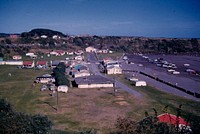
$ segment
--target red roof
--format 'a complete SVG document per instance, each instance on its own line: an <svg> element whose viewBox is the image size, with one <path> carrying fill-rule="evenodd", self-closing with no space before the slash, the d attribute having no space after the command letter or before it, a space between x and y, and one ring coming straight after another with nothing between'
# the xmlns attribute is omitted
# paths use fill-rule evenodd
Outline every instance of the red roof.
<svg viewBox="0 0 200 134"><path fill-rule="evenodd" d="M37 65L46 65L47 63L47 61L39 61L38 60Z"/></svg>
<svg viewBox="0 0 200 134"><path fill-rule="evenodd" d="M24 60L23 65L32 65L33 63L33 61L25 61Z"/></svg>
<svg viewBox="0 0 200 134"><path fill-rule="evenodd" d="M65 51L61 50L55 50L55 52L60 53L58 54L65 53Z"/></svg>
<svg viewBox="0 0 200 134"><path fill-rule="evenodd" d="M158 118L160 122L163 122L175 125L177 124L177 120L178 120L178 123L186 126L190 126L190 123L186 122L183 118L179 117L177 118L177 116L175 115L170 114L166 113L159 115Z"/></svg>

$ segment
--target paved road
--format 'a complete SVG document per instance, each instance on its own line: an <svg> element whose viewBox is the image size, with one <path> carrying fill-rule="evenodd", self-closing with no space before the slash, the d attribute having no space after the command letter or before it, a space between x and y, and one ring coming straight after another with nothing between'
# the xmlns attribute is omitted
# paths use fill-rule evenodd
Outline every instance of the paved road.
<svg viewBox="0 0 200 134"><path fill-rule="evenodd" d="M89 62L91 63L87 66L89 67L91 72L92 72L96 75L99 75L105 77L109 79L113 79L111 78L110 77L99 72L98 65L98 61L96 55L93 53L88 53L87 56L88 63ZM116 80L115 81L116 87L120 87L119 88L128 92L135 95L136 96L142 96L142 94L136 91L124 84Z"/></svg>
<svg viewBox="0 0 200 134"><path fill-rule="evenodd" d="M157 81L146 76L139 74L141 73L134 72L130 72L129 75L133 75L131 74L137 75L135 76L141 80L145 80L147 83L147 84L151 85L151 86L168 93L183 97L189 99L197 101L200 101L200 98L197 98L193 96L181 91L177 89L160 82ZM128 70L141 71L141 70L145 72L148 71L149 68L140 67L136 64L128 64L122 63L122 67L124 70ZM156 71L154 70L147 72L150 74ZM162 72L156 72L157 74Z"/></svg>

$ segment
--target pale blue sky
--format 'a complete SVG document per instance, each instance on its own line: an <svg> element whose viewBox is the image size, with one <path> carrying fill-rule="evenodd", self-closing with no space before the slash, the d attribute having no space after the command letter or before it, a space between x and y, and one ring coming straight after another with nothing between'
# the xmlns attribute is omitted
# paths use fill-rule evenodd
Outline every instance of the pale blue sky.
<svg viewBox="0 0 200 134"><path fill-rule="evenodd" d="M11 33L19 33L36 28L47 28L60 31L64 33L77 35L82 34L125 36L135 36L158 37L189 37L200 38L200 1L196 0L0 0L0 32Z"/></svg>

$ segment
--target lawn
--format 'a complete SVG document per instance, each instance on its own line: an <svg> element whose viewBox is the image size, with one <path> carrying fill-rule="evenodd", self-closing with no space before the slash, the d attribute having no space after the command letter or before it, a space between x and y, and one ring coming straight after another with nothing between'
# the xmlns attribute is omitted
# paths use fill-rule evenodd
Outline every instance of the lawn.
<svg viewBox="0 0 200 134"><path fill-rule="evenodd" d="M58 110L56 112L57 105L56 98L49 95L50 91L40 91L41 84L38 84L35 86L32 85L35 77L52 71L48 70L20 69L15 68L17 66L0 66L0 97L7 99L16 109L17 111L24 112L32 114L38 114L47 115L53 122L53 129L57 132L76 132L90 129L94 129L102 133L107 133L111 132L114 128L115 120L120 116L124 116L132 118L137 121L143 118L145 111L151 111L148 113L153 114L152 108L156 108L161 115L163 108L167 105L169 105L168 112L174 113L179 104L183 104L183 109L185 113L192 113L196 115L200 115L200 103L184 99L176 96L170 95L150 87L136 88L132 86L130 82L123 79L123 74L117 78L129 86L142 93L144 95L141 97L137 97L121 90L119 90L115 95L112 88L86 89L70 88L67 94L63 93L59 93ZM8 75L10 72L11 76Z"/></svg>

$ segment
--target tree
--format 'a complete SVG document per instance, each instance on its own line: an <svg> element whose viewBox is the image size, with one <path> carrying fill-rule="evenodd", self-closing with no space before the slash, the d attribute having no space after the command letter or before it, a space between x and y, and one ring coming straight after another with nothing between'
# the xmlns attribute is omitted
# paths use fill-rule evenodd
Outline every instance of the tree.
<svg viewBox="0 0 200 134"><path fill-rule="evenodd" d="M11 40L7 38L5 40L6 44L11 44Z"/></svg>
<svg viewBox="0 0 200 134"><path fill-rule="evenodd" d="M117 129L117 132L115 133L126 134L191 134L191 133L195 134L199 134L200 130L199 131L200 125L200 117L194 116L196 117L189 118L190 120L192 132L185 127L179 128L179 124L178 119L182 112L181 109L181 104L178 109L177 107L177 123L176 125L159 122L157 115L157 112L154 108L155 115L150 116L146 111L145 113L146 117L138 122L130 118L123 118L119 117L115 125Z"/></svg>
<svg viewBox="0 0 200 134"><path fill-rule="evenodd" d="M49 133L47 132L51 129L52 123L48 118L47 116L39 115L29 115L24 113L16 112L8 102L3 99L0 99L0 133L3 134L7 133L22 134L33 133L38 134Z"/></svg>
<svg viewBox="0 0 200 134"><path fill-rule="evenodd" d="M61 85L65 85L70 86L70 82L65 74L65 71L66 67L64 63L59 63L58 65L53 71L56 81L56 85L58 86Z"/></svg>

